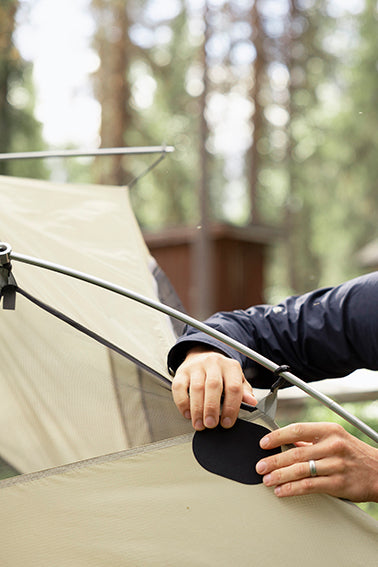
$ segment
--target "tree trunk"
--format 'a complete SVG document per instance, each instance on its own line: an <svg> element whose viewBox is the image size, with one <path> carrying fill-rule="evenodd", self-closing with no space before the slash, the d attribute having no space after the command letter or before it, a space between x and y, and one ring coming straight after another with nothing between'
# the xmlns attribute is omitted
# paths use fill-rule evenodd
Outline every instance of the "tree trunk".
<svg viewBox="0 0 378 567"><path fill-rule="evenodd" d="M128 36L129 22L125 1L119 0L104 3L103 0L94 0L93 5L99 16L99 23L96 38L97 48L101 63L96 78L96 94L101 105L102 113L100 132L101 140L101 147L125 147L125 136L131 122L131 113L129 109L130 89L127 76L130 60L131 43ZM131 176L126 170L123 164L124 159L120 154L108 158L107 168L103 157L96 165L96 182L117 185L125 185L130 180ZM102 21L106 21L106 27L102 25Z"/></svg>
<svg viewBox="0 0 378 567"><path fill-rule="evenodd" d="M263 126L263 110L259 100L259 95L263 80L265 65L265 61L263 49L263 37L264 37L260 15L257 7L257 3L255 0L251 12L252 39L256 52L256 57L254 62L253 75L253 84L250 93L250 97L254 104L254 111L252 119L253 139L251 147L248 153L247 163L249 168L248 173L250 193L250 222L258 224L260 220L258 201L258 183L259 161L258 142L262 134Z"/></svg>
<svg viewBox="0 0 378 567"><path fill-rule="evenodd" d="M206 119L206 109L208 90L208 66L206 52L206 45L209 38L208 7L206 1L204 11L205 31L202 54L203 76L203 91L201 97L200 126L200 179L198 197L200 220L194 245L194 283L193 288L194 296L195 316L203 320L212 313L212 246L210 232L210 223L209 182L209 156L206 147L208 136L208 127Z"/></svg>

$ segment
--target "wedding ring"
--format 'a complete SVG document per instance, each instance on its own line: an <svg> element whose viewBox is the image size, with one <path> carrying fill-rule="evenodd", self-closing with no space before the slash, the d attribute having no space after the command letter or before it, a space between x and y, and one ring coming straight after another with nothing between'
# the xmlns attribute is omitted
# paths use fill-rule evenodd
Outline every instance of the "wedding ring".
<svg viewBox="0 0 378 567"><path fill-rule="evenodd" d="M316 477L317 475L316 464L314 460L309 460L310 473L311 477Z"/></svg>

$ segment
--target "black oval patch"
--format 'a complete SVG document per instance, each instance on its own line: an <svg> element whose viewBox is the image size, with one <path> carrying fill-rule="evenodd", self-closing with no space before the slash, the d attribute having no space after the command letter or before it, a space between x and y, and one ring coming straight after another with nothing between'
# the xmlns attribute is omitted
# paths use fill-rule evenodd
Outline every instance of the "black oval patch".
<svg viewBox="0 0 378 567"><path fill-rule="evenodd" d="M224 429L219 424L216 428L198 431L194 434L192 446L195 457L201 466L210 472L244 484L262 484L262 476L256 472L255 467L258 461L263 458L281 452L281 447L271 450L265 450L259 447L259 440L271 431L257 424L238 419L231 429Z"/></svg>

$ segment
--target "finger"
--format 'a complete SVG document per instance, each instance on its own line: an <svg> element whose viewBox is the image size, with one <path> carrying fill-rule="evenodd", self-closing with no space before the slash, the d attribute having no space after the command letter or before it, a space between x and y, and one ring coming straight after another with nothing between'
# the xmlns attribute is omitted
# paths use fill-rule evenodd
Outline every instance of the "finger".
<svg viewBox="0 0 378 567"><path fill-rule="evenodd" d="M318 493L325 493L336 496L340 494L342 483L342 477L338 475L331 476L310 477L295 481L286 483L278 486L274 489L274 493L280 498L284 497L295 496Z"/></svg>
<svg viewBox="0 0 378 567"><path fill-rule="evenodd" d="M270 473L273 471L299 463L305 463L308 472L308 464L309 460L319 460L327 457L329 452L326 443L320 443L315 445L308 445L296 447L268 457L265 457L256 464L256 471L260 474L265 474Z"/></svg>
<svg viewBox="0 0 378 567"><path fill-rule="evenodd" d="M177 407L180 412L185 418L190 419L191 416L190 411L190 406L189 391L188 393L190 379L188 374L184 371L177 371L176 375L172 382L172 393L174 401Z"/></svg>
<svg viewBox="0 0 378 567"><path fill-rule="evenodd" d="M280 469L274 470L268 474L264 475L263 481L266 486L276 486L296 481L307 478L313 478L321 476L328 476L335 473L338 473L340 468L336 459L331 458L329 459L322 459L315 461L316 475L312 477L309 461L300 462Z"/></svg>
<svg viewBox="0 0 378 567"><path fill-rule="evenodd" d="M318 443L323 438L330 434L330 423L297 423L272 431L266 436L261 439L260 446L265 449L269 449L281 446L281 445L294 444L298 442Z"/></svg>
<svg viewBox="0 0 378 567"><path fill-rule="evenodd" d="M193 427L198 431L205 429L204 422L204 407L205 387L206 373L202 370L192 370L190 378L189 392L190 402L190 411Z"/></svg>
<svg viewBox="0 0 378 567"><path fill-rule="evenodd" d="M246 379L244 377L243 384L243 394L242 401L250 405L255 406L257 405L258 401L254 395L252 387Z"/></svg>
<svg viewBox="0 0 378 567"><path fill-rule="evenodd" d="M244 393L248 391L245 386L245 379L240 365L237 361L228 359L227 362L227 374L224 375L224 397L221 416L221 423L223 428L229 428L233 426L239 413L241 403Z"/></svg>
<svg viewBox="0 0 378 567"><path fill-rule="evenodd" d="M219 419L221 400L223 389L223 378L220 369L214 367L214 370L207 370L204 393L203 410L203 416L204 426L208 428L214 428L219 423Z"/></svg>

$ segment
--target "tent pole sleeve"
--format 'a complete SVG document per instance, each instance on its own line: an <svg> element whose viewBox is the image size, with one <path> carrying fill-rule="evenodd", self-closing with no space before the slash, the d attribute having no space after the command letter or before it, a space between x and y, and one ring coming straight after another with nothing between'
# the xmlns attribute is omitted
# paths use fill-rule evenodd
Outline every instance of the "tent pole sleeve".
<svg viewBox="0 0 378 567"><path fill-rule="evenodd" d="M152 308L177 319L209 335L239 352L273 372L281 368L277 364L228 336L191 317L157 301L146 297L138 293L94 276L57 264L48 261L12 252L11 259L60 273L92 284L114 292ZM279 374L292 384L296 386L346 420L378 444L378 433L326 395L318 391L289 371L284 371Z"/></svg>

